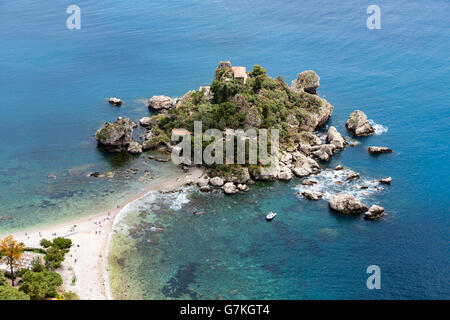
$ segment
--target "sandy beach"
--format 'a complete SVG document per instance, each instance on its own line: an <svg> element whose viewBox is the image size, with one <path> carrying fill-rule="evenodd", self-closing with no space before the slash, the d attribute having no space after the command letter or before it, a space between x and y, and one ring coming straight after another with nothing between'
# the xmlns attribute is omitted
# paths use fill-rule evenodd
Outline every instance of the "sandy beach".
<svg viewBox="0 0 450 320"><path fill-rule="evenodd" d="M74 291L81 299L90 300L97 300L112 299L109 289L106 269L107 265L109 245L115 219L118 213L130 203L144 196L149 192L158 190L167 191L176 189L191 181L197 181L203 171L199 168L191 168L191 170L178 177L158 183L120 204L113 210L103 212L66 223L30 231L23 231L13 234L14 238L22 242L28 247L40 247L40 241L44 238L51 240L56 237L66 237L72 240L73 245L61 267L58 271L63 279L63 286L65 291ZM75 275L76 281L72 283Z"/></svg>

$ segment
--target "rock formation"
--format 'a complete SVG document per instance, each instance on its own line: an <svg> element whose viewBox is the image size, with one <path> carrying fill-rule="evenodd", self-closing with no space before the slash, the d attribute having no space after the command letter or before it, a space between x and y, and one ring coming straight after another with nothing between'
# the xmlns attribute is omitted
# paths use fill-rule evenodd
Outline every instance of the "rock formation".
<svg viewBox="0 0 450 320"><path fill-rule="evenodd" d="M357 136L364 136L371 135L375 133L374 129L367 119L367 117L363 112L359 110L354 110L350 115L345 125L348 131Z"/></svg>
<svg viewBox="0 0 450 320"><path fill-rule="evenodd" d="M311 94L317 94L317 89L320 85L320 77L312 70L309 70L299 73L297 79L292 81L291 85L291 89L295 91L300 91L298 92L304 91Z"/></svg>
<svg viewBox="0 0 450 320"><path fill-rule="evenodd" d="M172 108L174 105L173 99L169 97L161 95L162 96L154 96L150 99L148 107L150 111L157 110L155 111L162 110L166 110Z"/></svg>
<svg viewBox="0 0 450 320"><path fill-rule="evenodd" d="M383 207L376 205L372 205L369 210L370 211L365 212L364 216L366 220L367 219L372 220L379 218L384 215L384 213L385 209Z"/></svg>
<svg viewBox="0 0 450 320"><path fill-rule="evenodd" d="M393 150L386 147L372 146L371 145L368 149L368 152L371 154L389 153L392 153L393 151Z"/></svg>
<svg viewBox="0 0 450 320"><path fill-rule="evenodd" d="M340 213L349 214L357 214L365 212L368 210L367 206L358 200L353 196L346 193L342 192L336 195L335 195L330 199L329 204L330 209Z"/></svg>
<svg viewBox="0 0 450 320"><path fill-rule="evenodd" d="M96 131L95 137L99 144L105 147L108 151L113 152L121 152L126 150L132 141L132 136L134 124L131 120L127 118L123 118L119 117L114 123L105 123L103 128Z"/></svg>

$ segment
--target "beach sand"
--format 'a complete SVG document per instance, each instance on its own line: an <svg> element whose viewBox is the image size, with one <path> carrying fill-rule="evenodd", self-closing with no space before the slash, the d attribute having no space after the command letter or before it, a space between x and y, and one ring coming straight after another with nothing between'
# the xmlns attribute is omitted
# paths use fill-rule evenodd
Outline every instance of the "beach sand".
<svg viewBox="0 0 450 320"><path fill-rule="evenodd" d="M128 200L118 205L115 209L66 223L27 232L23 231L13 234L15 239L22 242L28 247L40 247L40 241L44 238L51 240L56 237L66 237L72 240L73 245L61 267L58 271L63 279L63 286L65 291L74 291L81 299L90 300L97 300L112 299L108 284L107 267L109 244L116 215L128 204L142 197L151 191L161 190L168 191L176 189L191 181L196 182L203 172L200 168L191 168L190 171L176 178L163 181L152 186ZM74 276L77 280L72 283Z"/></svg>

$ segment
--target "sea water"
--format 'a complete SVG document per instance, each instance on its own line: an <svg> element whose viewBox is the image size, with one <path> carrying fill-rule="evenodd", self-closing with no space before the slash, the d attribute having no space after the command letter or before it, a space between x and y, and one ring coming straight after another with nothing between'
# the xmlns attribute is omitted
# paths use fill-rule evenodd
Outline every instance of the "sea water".
<svg viewBox="0 0 450 320"><path fill-rule="evenodd" d="M143 162L145 158L106 154L97 148L92 134L105 122L124 115L136 120L149 114L144 101L153 95L181 96L187 91L210 83L218 60L230 60L235 65L251 66L261 63L273 78L281 74L289 83L300 71L313 69L322 77L319 93L336 107L329 123L346 135L344 123L354 109L362 109L376 125L377 135L357 139L359 145L346 148L325 165L315 187L326 194L325 199L313 203L296 194L303 189L298 178L288 182L262 183L252 186L249 192L228 197L221 194L201 194L194 188L171 194L151 194L133 204L117 223L109 267L113 294L116 298L209 299L219 298L280 299L384 299L388 298L441 299L450 298L449 281L449 138L449 2L444 0L414 1L258 1L120 1L96 2L79 0L44 2L18 0L0 2L0 79L2 151L0 155L0 229L2 233L76 217L110 207L148 184L133 175L126 179L128 169L138 166L140 176L147 167L157 177L172 173L174 168L168 163ZM377 204L386 208L387 215L379 221L367 221L360 217L345 217L329 212L326 199L340 190L352 193L368 205ZM338 164L361 174L361 181L337 184L331 169ZM81 7L81 30L67 30L67 7L73 4ZM366 25L368 5L377 4L381 10L381 29L369 30ZM366 285L369 265L379 265L381 272L381 290L369 290ZM392 185L360 191L357 186L387 176L393 177ZM113 171L118 171L116 179L98 179L85 177L91 171ZM389 146L395 153L373 156L367 153L369 145ZM119 108L110 106L105 99L115 95L126 102ZM275 211L279 214L272 223L265 222L267 211Z"/></svg>

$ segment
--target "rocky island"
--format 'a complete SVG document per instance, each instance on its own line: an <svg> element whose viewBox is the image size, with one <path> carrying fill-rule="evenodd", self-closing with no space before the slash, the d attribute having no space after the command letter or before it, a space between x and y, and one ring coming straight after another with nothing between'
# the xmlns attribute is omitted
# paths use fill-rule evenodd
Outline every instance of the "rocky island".
<svg viewBox="0 0 450 320"><path fill-rule="evenodd" d="M140 119L139 124L148 131L142 139L133 140L133 130L138 124L129 119L118 118L114 123L107 123L96 132L95 136L99 144L111 152L126 152L138 154L146 150L156 149L170 151L176 146L170 137L174 131L189 134L194 131L194 121L202 121L202 132L212 128L217 128L223 132L223 139L227 139L227 131L233 129L279 129L278 163L262 173L263 164L222 164L202 165L205 174L196 182L202 192L206 192L221 188L225 194L233 194L247 191L254 180L291 180L294 175L301 178L320 173L321 163L329 161L334 154L341 151L349 144L346 139L334 126L330 126L324 143L315 132L328 121L332 114L334 107L326 100L318 96L317 90L320 85L320 78L314 71L310 70L299 73L296 79L288 86L282 77L270 78L263 67L256 65L251 72L247 72L245 67L235 67L228 61L220 62L216 69L213 82L209 87L201 87L196 91L190 91L179 99L173 99L164 95L151 97L148 104L149 111L158 113L150 117L146 116ZM330 208L335 211L346 214L362 213L368 211L367 207L350 195L341 193L330 199ZM362 136L374 134L374 129L363 112L355 109L350 115L345 125L348 131L355 136ZM306 199L319 200L323 195L313 191L301 193ZM360 175L352 172L346 180L358 179ZM383 148L380 152L389 152ZM379 183L386 183L382 178ZM204 143L203 150L208 145ZM380 215L370 215L375 218Z"/></svg>

